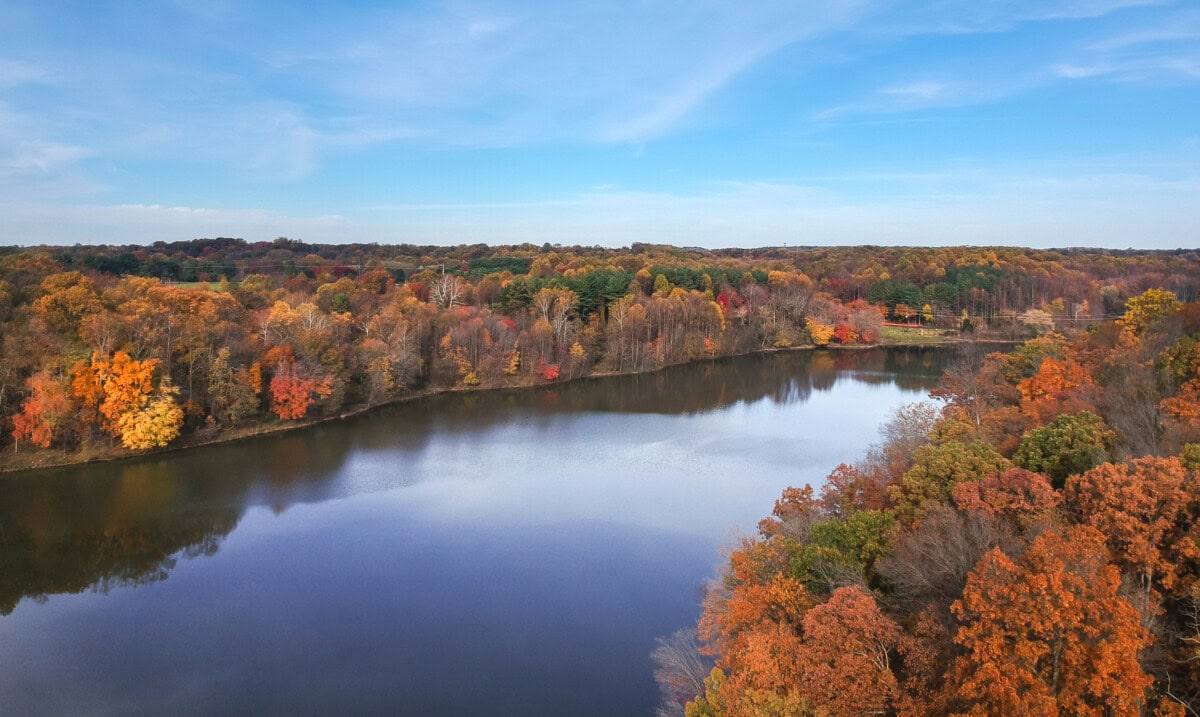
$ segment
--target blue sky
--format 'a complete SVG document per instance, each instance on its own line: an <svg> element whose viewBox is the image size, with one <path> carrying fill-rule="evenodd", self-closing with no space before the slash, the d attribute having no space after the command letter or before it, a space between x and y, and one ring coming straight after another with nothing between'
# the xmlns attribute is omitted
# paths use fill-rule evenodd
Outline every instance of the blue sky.
<svg viewBox="0 0 1200 717"><path fill-rule="evenodd" d="M641 241L703 246L846 244L1006 244L1032 246L1200 247L1200 3L1195 0L861 0L786 2L342 2L49 2L0 3L0 243L146 242L212 236L378 242L626 244Z"/></svg>

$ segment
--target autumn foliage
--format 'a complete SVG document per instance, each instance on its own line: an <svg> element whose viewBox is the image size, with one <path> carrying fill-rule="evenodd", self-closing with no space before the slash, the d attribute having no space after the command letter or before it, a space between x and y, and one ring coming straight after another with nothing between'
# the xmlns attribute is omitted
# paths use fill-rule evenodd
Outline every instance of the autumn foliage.
<svg viewBox="0 0 1200 717"><path fill-rule="evenodd" d="M1052 486L1046 476L1018 468L988 474L979 480L962 482L955 485L952 494L953 504L962 511L980 511L991 517L1000 516L1015 520L1023 518L1047 518L1062 503L1062 497Z"/></svg>
<svg viewBox="0 0 1200 717"><path fill-rule="evenodd" d="M1016 562L995 548L982 559L968 579L962 598L951 608L961 625L953 641L965 651L953 665L949 688L963 715L1139 714L1152 678L1140 669L1138 653L1152 642L1135 609L1118 594L1122 579L1116 567L1108 563L1103 535L1087 527L1075 527L1062 534L1047 531L1036 539Z"/></svg>
<svg viewBox="0 0 1200 717"><path fill-rule="evenodd" d="M717 665L688 708L687 715L1186 715L1200 708L1200 444L1184 442L1195 433L1186 408L1199 358L1200 312L1160 291L1133 298L1121 320L1070 337L1052 333L950 369L939 393L947 402L930 422L917 411L900 412L885 425L882 441L859 463L836 466L817 497L811 486L786 488L755 539L746 539L730 556L728 572L706 599L699 630Z"/></svg>
<svg viewBox="0 0 1200 717"><path fill-rule="evenodd" d="M321 397L330 396L332 389L329 382L303 376L292 361L278 364L270 382L271 408L281 420L294 420L304 418L312 405Z"/></svg>
<svg viewBox="0 0 1200 717"><path fill-rule="evenodd" d="M955 247L899 250L878 247L703 250L639 244L624 249L524 245L509 247L426 247L209 239L138 247L87 246L8 250L0 260L0 440L15 444L0 460L27 465L45 461L33 453L51 450L50 461L68 460L79 450L93 456L128 444L142 446L254 429L257 424L368 407L425 389L525 385L575 378L598 372L641 372L679 363L778 348L874 343L884 338L884 318L916 324L933 339L967 327L1005 337L1025 336L1032 325L1015 318L1031 312L1041 317L1037 331L1090 324L1104 314L1122 315L1113 331L1124 347L1155 345L1162 322L1182 322L1181 342L1163 353L1162 386L1157 386L1155 426L1179 444L1200 439L1194 418L1200 414L1200 376L1192 336L1196 319L1175 296L1195 294L1197 261L1178 253L1072 253ZM1073 354L1051 333L1019 360L1003 367L1007 390L997 405L973 404L996 420L978 422L964 443L980 437L1008 457L1023 432L1060 415L1092 411L1117 428L1095 396L1101 381L1088 346ZM171 400L185 413L176 433L141 429L177 423ZM1146 381L1128 383L1131 396L1146 388ZM867 471L877 492L881 471ZM992 439L1003 432L1013 446Z"/></svg>
<svg viewBox="0 0 1200 717"><path fill-rule="evenodd" d="M65 386L47 372L43 371L33 375L28 381L29 396L22 405L21 412L15 415L13 419L14 428L12 432L14 440L18 441L27 437L33 445L43 448L48 448L54 440L60 427L68 421L73 408Z"/></svg>
<svg viewBox="0 0 1200 717"><path fill-rule="evenodd" d="M172 386L164 384L160 386L158 394L152 398L140 400L138 406L122 414L117 423L117 427L123 445L130 450L141 450L164 447L177 437L184 418L184 412L175 400L178 390Z"/></svg>
<svg viewBox="0 0 1200 717"><path fill-rule="evenodd" d="M1104 535L1117 563L1126 568L1147 596L1185 595L1200 574L1200 476L1185 467L1178 458L1146 457L1119 464L1105 464L1071 478L1066 489L1066 500L1081 522L1095 528Z"/></svg>
<svg viewBox="0 0 1200 717"><path fill-rule="evenodd" d="M860 586L852 586L836 589L827 601L814 607L805 614L802 626L803 642L797 658L802 673L797 685L808 708L815 712L825 711L831 714L860 714L886 711L897 703L901 691L892 668L903 634L899 626L881 612L875 598ZM862 685L870 685L871 689L862 689Z"/></svg>

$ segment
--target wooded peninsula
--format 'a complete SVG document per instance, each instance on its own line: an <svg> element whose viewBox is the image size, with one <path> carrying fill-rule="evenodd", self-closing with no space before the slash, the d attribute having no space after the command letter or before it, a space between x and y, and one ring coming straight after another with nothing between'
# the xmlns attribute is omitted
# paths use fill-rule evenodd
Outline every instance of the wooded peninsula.
<svg viewBox="0 0 1200 717"><path fill-rule="evenodd" d="M124 456L170 446L202 444L338 415L431 390L540 384L600 373L641 372L684 362L787 347L923 342L978 335L1015 339L1090 324L1120 315L1129 299L1154 286L1189 300L1200 290L1200 253L1193 251L1032 250L1008 248L781 248L708 250L637 244L625 249L526 245L512 246L313 245L283 238L270 242L212 239L138 246L0 247L0 467L14 469Z"/></svg>
<svg viewBox="0 0 1200 717"><path fill-rule="evenodd" d="M1200 709L1200 302L1181 302L1169 291L1152 288L1128 299L1120 317L1063 333L1047 332L1006 353L963 354L933 395L944 402L911 404L898 410L881 430L883 439L862 461L836 467L820 488L787 488L757 532L734 549L722 577L709 588L698 628L661 639L653 655L664 702L658 714L694 717L786 715L1196 715Z"/></svg>

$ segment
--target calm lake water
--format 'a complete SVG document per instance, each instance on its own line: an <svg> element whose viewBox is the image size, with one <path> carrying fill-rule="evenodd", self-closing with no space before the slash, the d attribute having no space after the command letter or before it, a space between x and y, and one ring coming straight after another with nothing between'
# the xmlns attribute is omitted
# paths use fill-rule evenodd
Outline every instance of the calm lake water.
<svg viewBox="0 0 1200 717"><path fill-rule="evenodd" d="M658 700L649 657L655 638L696 621L700 594L734 535L751 533L785 486L819 482L837 463L859 458L890 409L922 398L937 382L945 351L883 350L773 354L674 368L656 374L590 380L532 390L439 396L290 434L133 462L53 471L0 480L0 712L7 714L175 714L648 715Z"/></svg>

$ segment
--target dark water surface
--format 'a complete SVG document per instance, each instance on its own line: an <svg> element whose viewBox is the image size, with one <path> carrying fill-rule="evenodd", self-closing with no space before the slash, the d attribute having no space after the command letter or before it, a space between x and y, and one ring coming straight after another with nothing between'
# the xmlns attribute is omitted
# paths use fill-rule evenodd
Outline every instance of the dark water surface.
<svg viewBox="0 0 1200 717"><path fill-rule="evenodd" d="M650 375L597 379L533 390L435 397L304 431L133 462L51 471L0 481L0 712L7 714L173 714L647 715L657 698L648 656L656 637L696 621L700 591L733 534L751 532L785 486L819 482L837 463L858 458L891 408L920 399L937 382L945 352L882 349L861 352L777 354L680 367Z"/></svg>

